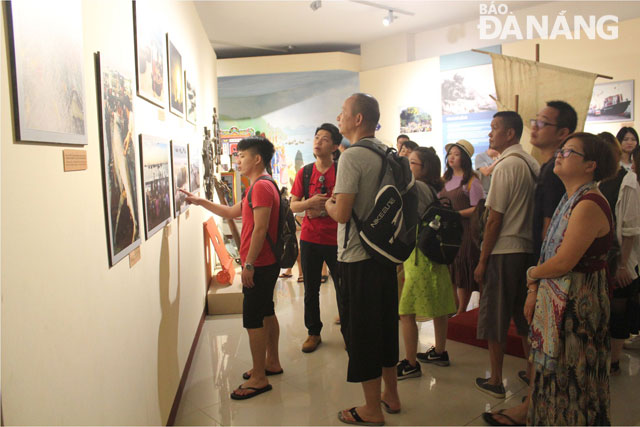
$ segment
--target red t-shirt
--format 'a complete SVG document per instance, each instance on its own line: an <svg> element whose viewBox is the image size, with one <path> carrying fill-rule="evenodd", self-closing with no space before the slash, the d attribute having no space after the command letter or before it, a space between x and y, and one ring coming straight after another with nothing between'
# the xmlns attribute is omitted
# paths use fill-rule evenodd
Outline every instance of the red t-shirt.
<svg viewBox="0 0 640 427"><path fill-rule="evenodd" d="M274 243L276 242L278 226L280 202L280 196L274 184L267 180L261 180L254 183L251 194L253 208L264 207L271 207L271 212L269 220L268 233ZM253 211L249 206L248 197L244 197L242 204L242 224L240 254L242 265L244 265L249 251L252 235L254 228L254 218ZM252 265L256 266L267 266L276 263L276 258L266 237L263 246L258 256Z"/></svg>
<svg viewBox="0 0 640 427"><path fill-rule="evenodd" d="M308 242L325 245L337 246L337 223L328 216L322 217L318 217L311 219L305 216L302 223L300 239ZM332 196L336 180L336 171L335 164L332 164L329 169L322 175L317 169L314 163L309 183L309 198L316 194L322 194L322 184L319 177L324 176L324 184L328 198ZM304 198L303 177L303 167L297 173L291 194L300 198Z"/></svg>

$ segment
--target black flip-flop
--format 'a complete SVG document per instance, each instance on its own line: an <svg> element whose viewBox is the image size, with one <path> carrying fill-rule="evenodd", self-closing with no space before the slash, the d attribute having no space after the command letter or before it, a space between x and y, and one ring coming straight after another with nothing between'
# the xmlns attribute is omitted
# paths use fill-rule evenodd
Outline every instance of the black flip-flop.
<svg viewBox="0 0 640 427"><path fill-rule="evenodd" d="M321 278L321 283L323 284L327 282L328 280L328 275L322 275Z"/></svg>
<svg viewBox="0 0 640 427"><path fill-rule="evenodd" d="M518 376L525 384L529 385L530 381L526 371L522 370L518 372Z"/></svg>
<svg viewBox="0 0 640 427"><path fill-rule="evenodd" d="M238 386L238 390L243 389L249 390L253 390L255 392L249 394L241 395L236 393L235 391L231 393L231 398L235 400L244 400L252 398L258 395L268 391L272 390L271 384L267 384L267 386L261 388L249 387L242 387L242 385Z"/></svg>
<svg viewBox="0 0 640 427"><path fill-rule="evenodd" d="M388 403L383 400L381 400L381 403L384 410L389 414L396 414L400 413L401 409L399 409L393 410Z"/></svg>
<svg viewBox="0 0 640 427"><path fill-rule="evenodd" d="M294 275L292 274L290 274L284 273L279 275L279 278L290 278Z"/></svg>
<svg viewBox="0 0 640 427"><path fill-rule="evenodd" d="M503 413L504 409L502 409L495 413L488 412L484 412L482 415L484 421L488 424L494 426L524 426L525 424L518 423L514 419L507 415ZM514 424L508 424L502 423L495 419L493 415L500 415L508 420Z"/></svg>
<svg viewBox="0 0 640 427"><path fill-rule="evenodd" d="M297 279L297 283L304 283L304 277L298 277Z"/></svg>
<svg viewBox="0 0 640 427"><path fill-rule="evenodd" d="M354 421L349 420L343 417L341 410L338 414L338 419L342 422L347 424L365 426L384 426L384 421L380 422L369 422L365 421L361 418L357 412L355 406L347 411L352 415Z"/></svg>
<svg viewBox="0 0 640 427"><path fill-rule="evenodd" d="M283 373L283 372L282 368L280 371L273 371L265 370L266 377L267 376L271 376L278 375ZM247 372L242 373L242 378L246 380L250 379L251 377L251 375L248 370Z"/></svg>

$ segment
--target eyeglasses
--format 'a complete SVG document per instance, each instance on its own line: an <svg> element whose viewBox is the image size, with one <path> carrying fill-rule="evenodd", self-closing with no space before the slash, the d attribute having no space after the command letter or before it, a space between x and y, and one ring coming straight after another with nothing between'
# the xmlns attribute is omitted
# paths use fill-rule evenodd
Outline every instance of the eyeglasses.
<svg viewBox="0 0 640 427"><path fill-rule="evenodd" d="M543 129L546 126L558 126L558 124L556 124L545 122L541 120L535 119L530 119L530 124L531 128L536 127L539 129Z"/></svg>
<svg viewBox="0 0 640 427"><path fill-rule="evenodd" d="M568 158L572 153L580 156L584 158L585 158L585 154L581 153L569 148L565 148L567 149L560 149L555 152L555 157L556 157L561 154L562 158Z"/></svg>

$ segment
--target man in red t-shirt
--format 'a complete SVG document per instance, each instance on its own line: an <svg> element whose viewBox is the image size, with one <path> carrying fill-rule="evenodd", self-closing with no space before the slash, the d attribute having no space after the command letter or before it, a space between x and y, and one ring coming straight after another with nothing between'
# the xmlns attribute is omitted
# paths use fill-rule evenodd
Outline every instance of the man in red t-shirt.
<svg viewBox="0 0 640 427"><path fill-rule="evenodd" d="M336 169L333 157L343 138L335 124L324 123L316 131L313 146L313 152L316 158L315 163L309 164L298 171L291 193L291 208L293 212L306 212L302 223L300 239L301 265L304 278L305 293L304 302L304 320L309 334L302 347L302 352L313 352L321 342L320 332L323 325L320 318L319 295L323 263L327 263L335 284L337 281L335 277L337 255L337 223L327 214L323 206L332 195L336 177Z"/></svg>
<svg viewBox="0 0 640 427"><path fill-rule="evenodd" d="M267 232L274 243L277 239L280 201L280 195L275 184L266 179L258 179L268 175L268 166L274 153L274 146L264 137L250 137L238 142L238 170L250 180L252 209L246 197L234 206L227 206L216 204L187 192L187 202L202 206L217 215L227 218L242 216L240 255L243 268L241 277L243 286L243 326L247 329L253 362L253 369L242 376L249 381L241 385L231 394L231 398L237 400L247 399L272 389L265 375L275 375L283 373L278 354L279 326L274 310L273 293L280 269L270 245L266 238Z"/></svg>

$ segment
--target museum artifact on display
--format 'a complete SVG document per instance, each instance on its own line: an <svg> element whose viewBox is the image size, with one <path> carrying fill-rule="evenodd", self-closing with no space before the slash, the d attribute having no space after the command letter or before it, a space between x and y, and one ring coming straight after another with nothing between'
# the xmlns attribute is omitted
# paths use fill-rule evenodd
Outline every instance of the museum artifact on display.
<svg viewBox="0 0 640 427"><path fill-rule="evenodd" d="M165 36L162 30L157 16L151 2L141 2L133 1L134 31L135 40L137 95L163 108L166 101L166 86L165 69L166 61Z"/></svg>
<svg viewBox="0 0 640 427"><path fill-rule="evenodd" d="M189 170L189 187L191 192L197 192L200 187L200 159L196 151L192 148L194 144L188 144Z"/></svg>
<svg viewBox="0 0 640 427"><path fill-rule="evenodd" d="M182 212L187 210L188 206L186 199L186 195L178 190L179 188L189 191L189 179L187 146L171 141L172 157L172 161L174 197L174 213L177 218Z"/></svg>
<svg viewBox="0 0 640 427"><path fill-rule="evenodd" d="M197 105L196 100L196 92L195 87L192 81L187 78L187 72L185 71L184 75L184 79L186 90L185 92L186 96L185 102L186 110L185 117L187 121L195 125L196 123L196 109Z"/></svg>
<svg viewBox="0 0 640 427"><path fill-rule="evenodd" d="M148 135L140 135L142 181L144 194L144 209L145 215L146 237L148 239L164 226L170 222L172 218L171 197L170 158L170 144L168 140Z"/></svg>
<svg viewBox="0 0 640 427"><path fill-rule="evenodd" d="M134 126L133 101L133 80L128 73L129 67L116 61L117 57L96 53L95 56L98 73L98 94L102 148L103 179L110 266L114 265L141 244L138 211L138 201L135 171L136 167L135 143L133 133Z"/></svg>
<svg viewBox="0 0 640 427"><path fill-rule="evenodd" d="M71 144L87 144L85 96L83 62L82 6L80 0L70 0L62 7L56 2L38 2L35 8L33 2L23 1L4 2L11 64L14 114L16 140L20 141Z"/></svg>

